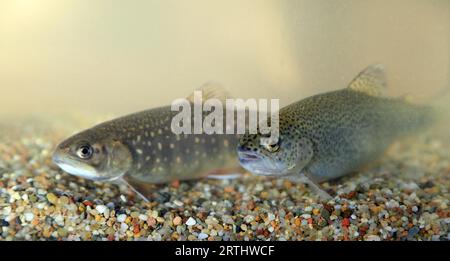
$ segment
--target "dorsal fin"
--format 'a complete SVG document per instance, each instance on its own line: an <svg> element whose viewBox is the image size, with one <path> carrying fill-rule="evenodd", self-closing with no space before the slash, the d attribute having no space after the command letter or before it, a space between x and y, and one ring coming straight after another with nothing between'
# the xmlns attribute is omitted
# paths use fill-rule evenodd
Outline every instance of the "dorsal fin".
<svg viewBox="0 0 450 261"><path fill-rule="evenodd" d="M384 71L384 67L380 64L376 64L368 67L364 70L358 74L358 76L353 79L350 83L348 87L350 90L361 92L371 96L382 96L386 87L386 79Z"/></svg>
<svg viewBox="0 0 450 261"><path fill-rule="evenodd" d="M225 104L226 99L229 98L229 95L222 86L222 85L216 82L208 82L204 84L199 88L198 88L185 99L189 100L192 104L194 101L194 92L197 91L201 91L202 93L202 100L203 102L207 100L208 99L212 99L214 98L219 100L223 103Z"/></svg>

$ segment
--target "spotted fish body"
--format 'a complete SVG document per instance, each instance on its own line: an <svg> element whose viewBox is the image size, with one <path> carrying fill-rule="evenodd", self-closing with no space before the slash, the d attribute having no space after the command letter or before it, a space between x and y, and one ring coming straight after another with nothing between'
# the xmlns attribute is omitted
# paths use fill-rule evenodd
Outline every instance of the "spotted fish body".
<svg viewBox="0 0 450 261"><path fill-rule="evenodd" d="M163 107L128 116L97 127L107 132L112 131L116 133L117 137L129 148L133 163L126 174L126 178L133 179L140 182L157 183L163 183L178 179L182 180L198 178L204 176L210 171L221 168L236 166L238 165L236 157L235 147L237 143L237 137L233 135L180 134L174 134L171 129L171 122L172 118L178 112L172 112L170 107Z"/></svg>
<svg viewBox="0 0 450 261"><path fill-rule="evenodd" d="M294 177L305 174L315 182L320 182L335 179L343 176L374 160L382 154L392 142L404 136L418 131L430 125L433 120L433 113L430 107L409 103L403 99L382 97L381 92L385 85L383 68L379 65L369 67L354 79L348 88L343 89L313 96L284 107L279 111L280 137L276 145L271 147L259 145L259 135L244 135L239 142L238 151L241 165L254 174Z"/></svg>
<svg viewBox="0 0 450 261"><path fill-rule="evenodd" d="M282 132L289 133L300 132L303 138L310 140L313 145L313 156L307 167L309 172L318 180L328 180L342 176L375 159L394 141L403 136L411 133L428 124L428 109L405 103L401 100L376 98L368 95L350 90L343 90L313 97L297 103L282 110L283 118L287 120L282 123Z"/></svg>
<svg viewBox="0 0 450 261"><path fill-rule="evenodd" d="M156 183L164 183L176 180L185 180L203 177L215 170L234 169L239 167L236 150L238 139L237 135L175 134L171 129L172 118L179 112L172 111L170 105L133 114L106 122L72 136L58 145L53 157L54 162L69 173L90 179L102 181L124 180L133 185ZM195 121L192 114L191 122Z"/></svg>

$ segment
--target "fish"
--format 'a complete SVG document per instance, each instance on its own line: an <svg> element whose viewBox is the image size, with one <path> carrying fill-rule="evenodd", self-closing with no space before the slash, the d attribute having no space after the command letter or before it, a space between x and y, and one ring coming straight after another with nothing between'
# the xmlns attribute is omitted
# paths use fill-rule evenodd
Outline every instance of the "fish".
<svg viewBox="0 0 450 261"><path fill-rule="evenodd" d="M271 143L261 144L260 139L265 136L260 134L245 134L240 138L237 148L239 160L242 167L255 175L280 177L308 184L320 198L331 199L330 195L321 189L320 183L342 177L357 170L378 158L394 141L425 129L434 123L433 107L427 105L410 103L403 97L386 97L384 93L387 85L383 65L375 64L368 67L357 75L346 88L315 95L293 103L284 107L279 110L279 136L277 140Z"/></svg>
<svg viewBox="0 0 450 261"><path fill-rule="evenodd" d="M171 106L164 106L135 113L105 122L71 136L57 145L52 157L54 163L67 173L95 181L124 183L145 200L148 201L148 184L159 184L166 183L176 180L185 180L196 179L208 176L219 177L224 174L231 174L223 177L233 178L239 175L240 166L237 157L236 148L239 136L235 134L175 134L171 128L172 119L179 112L171 110ZM223 99L226 94L221 87L208 83L199 89L203 94L202 100L216 98ZM192 103L194 95L190 95L187 99ZM191 113L193 122L194 113ZM203 112L204 116L208 112Z"/></svg>

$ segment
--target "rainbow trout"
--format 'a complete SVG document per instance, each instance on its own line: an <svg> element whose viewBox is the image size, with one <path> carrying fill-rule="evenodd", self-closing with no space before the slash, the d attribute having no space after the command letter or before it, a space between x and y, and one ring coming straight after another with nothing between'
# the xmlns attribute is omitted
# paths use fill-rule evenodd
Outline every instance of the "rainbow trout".
<svg viewBox="0 0 450 261"><path fill-rule="evenodd" d="M260 145L260 135L256 134L252 135L246 134L240 139L238 147L239 161L244 168L257 175L285 177L291 179L307 183L322 197L329 198L327 194L321 191L317 183L334 179L341 177L372 161L382 154L392 142L399 138L429 126L434 118L431 107L413 104L401 98L388 98L381 95L385 85L384 71L382 65L372 65L363 71L344 89L316 95L294 103L283 108L279 112L279 131L280 135L278 141L267 145Z"/></svg>
<svg viewBox="0 0 450 261"><path fill-rule="evenodd" d="M69 138L58 145L53 155L54 163L70 174L97 181L115 181L124 182L145 199L145 184L165 183L175 180L184 180L204 177L210 174L228 174L239 167L236 150L238 139L237 135L174 134L171 129L172 118L179 112L171 111L171 106L166 106L136 113L103 123L81 132ZM208 86L205 90L206 95L205 99L214 98L214 94Z"/></svg>

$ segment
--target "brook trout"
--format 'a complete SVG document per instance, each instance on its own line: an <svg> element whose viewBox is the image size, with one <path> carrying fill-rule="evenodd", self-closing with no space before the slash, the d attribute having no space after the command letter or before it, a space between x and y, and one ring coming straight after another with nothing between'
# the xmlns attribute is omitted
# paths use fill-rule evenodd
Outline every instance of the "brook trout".
<svg viewBox="0 0 450 261"><path fill-rule="evenodd" d="M212 173L227 173L226 168L231 170L239 168L236 150L238 139L237 135L174 134L171 129L172 118L179 112L171 110L171 106L166 106L136 113L103 123L81 132L69 138L58 145L53 155L53 162L68 173L85 178L98 181L124 181L134 189L138 188L136 192L145 197L146 192L143 188L145 184L164 183L176 180L183 180L200 178ZM219 95L214 93L213 86L204 87L205 99L212 98Z"/></svg>

